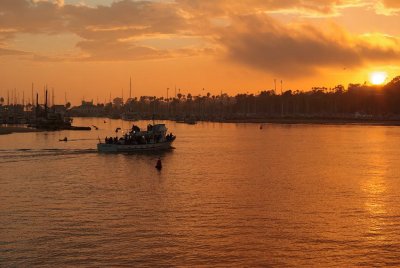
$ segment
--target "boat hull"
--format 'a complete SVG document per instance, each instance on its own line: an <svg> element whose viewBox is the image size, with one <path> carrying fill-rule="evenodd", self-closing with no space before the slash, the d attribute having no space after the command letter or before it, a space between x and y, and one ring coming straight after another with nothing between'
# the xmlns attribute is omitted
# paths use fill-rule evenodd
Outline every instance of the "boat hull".
<svg viewBox="0 0 400 268"><path fill-rule="evenodd" d="M149 144L131 145L111 144L99 143L97 144L97 148L99 152L109 153L126 152L133 152L150 151L154 151L171 149L173 141L165 141L165 142Z"/></svg>

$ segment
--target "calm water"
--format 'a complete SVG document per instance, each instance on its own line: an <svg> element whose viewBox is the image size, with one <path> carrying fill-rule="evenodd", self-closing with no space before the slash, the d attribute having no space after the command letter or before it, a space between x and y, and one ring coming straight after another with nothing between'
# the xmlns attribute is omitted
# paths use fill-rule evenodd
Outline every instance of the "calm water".
<svg viewBox="0 0 400 268"><path fill-rule="evenodd" d="M101 130L88 132L25 133L0 136L0 266L37 266L48 267L71 266L256 266L400 266L400 128L359 126L265 125L261 131L258 124L235 124L201 123L194 126L168 122L169 129L178 136L175 150L161 154L117 155L98 154L95 150L96 139L113 133L116 127L128 128L130 123L117 120L75 119L75 125L97 125ZM165 168L159 173L154 166L160 155ZM65 136L72 140L66 143L57 141Z"/></svg>

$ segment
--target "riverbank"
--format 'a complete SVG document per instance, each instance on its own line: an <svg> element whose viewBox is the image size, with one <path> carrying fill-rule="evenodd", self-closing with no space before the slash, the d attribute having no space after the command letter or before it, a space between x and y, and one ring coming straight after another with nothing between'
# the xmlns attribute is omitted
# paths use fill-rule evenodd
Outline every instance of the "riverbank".
<svg viewBox="0 0 400 268"><path fill-rule="evenodd" d="M0 126L0 135L5 135L15 133L23 133L36 132L41 131L36 129L24 127L10 126Z"/></svg>

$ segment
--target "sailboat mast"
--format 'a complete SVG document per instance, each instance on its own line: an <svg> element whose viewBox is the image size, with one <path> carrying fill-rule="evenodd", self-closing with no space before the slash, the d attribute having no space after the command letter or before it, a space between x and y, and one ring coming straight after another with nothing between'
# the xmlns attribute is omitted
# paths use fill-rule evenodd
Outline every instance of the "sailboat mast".
<svg viewBox="0 0 400 268"><path fill-rule="evenodd" d="M47 86L46 84L45 95L45 113L47 117L48 102L47 104L48 96L48 91Z"/></svg>
<svg viewBox="0 0 400 268"><path fill-rule="evenodd" d="M52 88L52 104L53 108L55 104L55 97L54 88Z"/></svg>
<svg viewBox="0 0 400 268"><path fill-rule="evenodd" d="M130 86L129 99L133 98L132 97L132 87L131 76L130 79Z"/></svg>

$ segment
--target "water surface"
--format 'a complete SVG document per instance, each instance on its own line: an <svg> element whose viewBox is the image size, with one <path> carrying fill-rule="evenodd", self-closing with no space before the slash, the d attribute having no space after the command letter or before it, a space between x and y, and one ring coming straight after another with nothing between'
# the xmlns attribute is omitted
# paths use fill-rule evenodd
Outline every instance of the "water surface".
<svg viewBox="0 0 400 268"><path fill-rule="evenodd" d="M112 136L116 127L129 128L131 123L118 120L88 119L75 119L75 125L97 125L101 130L86 132L70 131L34 133L22 133L0 136L0 266L33 266L50 267L83 265L88 266L284 266L400 266L400 127L297 125L282 125L266 124L261 131L258 124L200 123L194 126L167 122L169 129L178 136L174 150L157 154L98 154L95 149L98 137ZM159 173L154 167L159 156L165 168ZM58 142L66 136L70 142ZM149 122L139 122L143 127Z"/></svg>

